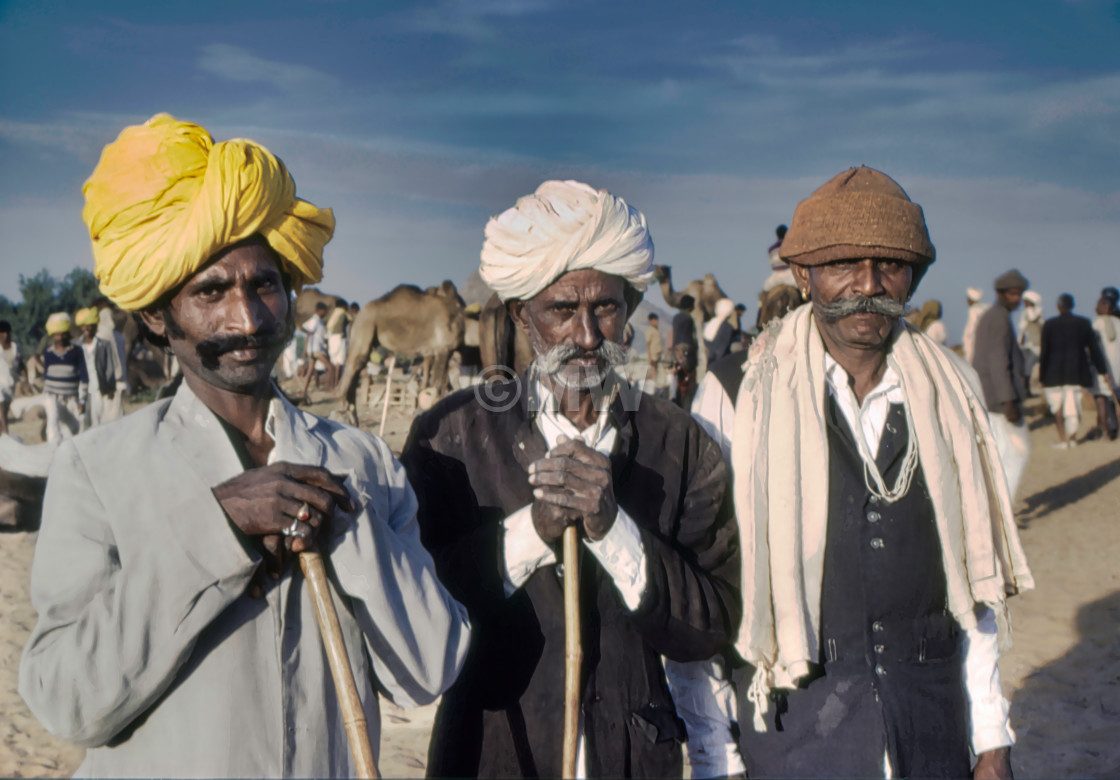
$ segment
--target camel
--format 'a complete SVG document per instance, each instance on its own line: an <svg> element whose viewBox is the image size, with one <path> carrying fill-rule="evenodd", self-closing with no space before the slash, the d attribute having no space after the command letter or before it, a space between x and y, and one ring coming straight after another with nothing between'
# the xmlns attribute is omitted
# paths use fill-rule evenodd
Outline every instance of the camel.
<svg viewBox="0 0 1120 780"><path fill-rule="evenodd" d="M294 324L297 329L314 314L316 305L321 302L327 306L329 311L335 307L338 296L323 293L315 287L307 287L300 291L295 300Z"/></svg>
<svg viewBox="0 0 1120 780"><path fill-rule="evenodd" d="M795 309L804 302L798 289L793 286L783 284L774 287L761 293L759 297L759 310L757 320L757 326L760 332L771 320L779 319L789 312Z"/></svg>
<svg viewBox="0 0 1120 780"><path fill-rule="evenodd" d="M358 376L369 360L371 349L381 346L400 358L424 357L424 375L421 381L421 392L431 386L438 398L446 389L448 363L451 353L462 347L465 327L462 303L453 284L447 281L432 294L412 285L399 285L384 296L364 305L352 323L345 367L335 395L349 411L354 409Z"/></svg>
<svg viewBox="0 0 1120 780"><path fill-rule="evenodd" d="M692 313L698 342L702 340L703 324L714 315L716 304L720 299L730 297L721 289L713 274L706 274L702 279L689 282L683 290L677 292L673 289L670 265L655 265L655 279L659 283L662 295L668 305L680 309L680 299L687 294L695 300L695 306ZM706 350L702 348L698 350L698 360L697 377L702 376L706 369L707 361Z"/></svg>
<svg viewBox="0 0 1120 780"><path fill-rule="evenodd" d="M479 313L478 341L484 381L508 379L512 376L519 376L527 369L533 358L532 348L527 335L513 323L504 304L495 292L486 302Z"/></svg>

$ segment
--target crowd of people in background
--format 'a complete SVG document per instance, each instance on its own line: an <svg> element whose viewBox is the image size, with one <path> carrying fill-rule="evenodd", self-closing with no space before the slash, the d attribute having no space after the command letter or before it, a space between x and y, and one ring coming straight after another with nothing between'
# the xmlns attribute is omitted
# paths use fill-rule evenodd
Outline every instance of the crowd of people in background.
<svg viewBox="0 0 1120 780"><path fill-rule="evenodd" d="M1074 300L1068 293L1056 297L1057 316L1045 318L1043 297L1014 269L995 280L995 304L987 302L980 287L966 289L967 314L959 351L982 379L990 418L1009 435L1000 439L1013 448L1003 453L1011 476L1020 475L1029 451L1029 439L1021 422L1021 403L1037 394L1045 397L1045 412L1053 417L1060 441L1053 446L1066 450L1082 440L1117 439L1120 411L1120 315L1117 287L1105 287L1096 303L1094 320L1073 314ZM13 338L10 323L0 320L0 434L6 433L11 402L19 383L40 384L44 393L48 441L57 441L121 416L129 386L124 337L114 324L113 311L105 298L72 314L57 311L46 322L47 335L28 358ZM702 349L711 368L741 352L739 365L760 328L744 328L745 305L726 298L717 301L715 314L697 334L694 298L685 294L664 338L658 313L650 313L644 333L647 368L641 384L647 392L669 398L683 408L693 408L699 387L698 360ZM310 389L334 390L345 366L350 325L360 310L359 304L336 298L332 307L323 301L297 330L277 369L281 379L302 379L301 397L306 399ZM936 343L949 346L941 301L927 300L911 309L906 319ZM787 227L782 225L776 230L777 240L767 251L771 272L763 292L788 283L792 272L777 256ZM1084 394L1094 397L1097 422L1079 439ZM1010 313L1021 310L1014 325Z"/></svg>

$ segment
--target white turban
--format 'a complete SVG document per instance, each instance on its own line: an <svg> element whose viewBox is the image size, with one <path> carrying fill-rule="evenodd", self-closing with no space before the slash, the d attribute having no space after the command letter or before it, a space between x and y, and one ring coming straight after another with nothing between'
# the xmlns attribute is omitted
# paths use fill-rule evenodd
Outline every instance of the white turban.
<svg viewBox="0 0 1120 780"><path fill-rule="evenodd" d="M481 255L480 276L494 290L502 301L531 299L568 271L591 269L621 277L642 292L653 278L653 246L643 214L604 190L596 190L583 182L545 181L534 194L520 198L516 205L488 221Z"/></svg>
<svg viewBox="0 0 1120 780"><path fill-rule="evenodd" d="M980 302L983 297L983 292L979 288L973 287L969 287L966 291L967 300L974 302Z"/></svg>

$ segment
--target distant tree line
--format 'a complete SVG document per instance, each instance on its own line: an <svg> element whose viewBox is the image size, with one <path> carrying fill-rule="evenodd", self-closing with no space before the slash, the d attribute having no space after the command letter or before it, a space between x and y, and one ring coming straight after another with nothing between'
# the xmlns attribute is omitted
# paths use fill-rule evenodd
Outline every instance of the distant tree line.
<svg viewBox="0 0 1120 780"><path fill-rule="evenodd" d="M72 315L77 309L91 305L100 295L97 279L90 270L78 267L61 279L55 279L46 269L31 277L20 275L19 284L22 301L17 303L0 294L0 320L7 320L12 325L12 337L22 345L25 355L30 355L37 347L46 334L45 326L48 316L55 312L64 311Z"/></svg>

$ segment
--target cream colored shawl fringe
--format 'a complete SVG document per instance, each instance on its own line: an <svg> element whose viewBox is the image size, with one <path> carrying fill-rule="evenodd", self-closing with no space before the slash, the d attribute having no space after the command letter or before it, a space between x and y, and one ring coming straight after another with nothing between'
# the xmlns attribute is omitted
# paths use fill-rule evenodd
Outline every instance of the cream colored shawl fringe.
<svg viewBox="0 0 1120 780"><path fill-rule="evenodd" d="M752 348L737 401L732 456L735 501L741 535L743 619L735 646L742 657L758 668L747 696L755 703L755 728L763 732L771 687L793 687L819 657L820 606L828 509L828 447L825 418L826 385L823 342L812 317L812 305L799 307L769 329ZM976 626L975 604L989 605L996 613L1002 648L1011 645L1005 596L1034 585L1017 532L1009 493L975 372L966 363L907 324L899 327L887 360L900 377L907 401L910 434L916 438L921 467L931 496L947 581L948 607L964 629Z"/></svg>

